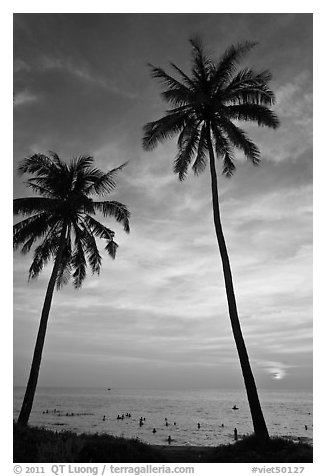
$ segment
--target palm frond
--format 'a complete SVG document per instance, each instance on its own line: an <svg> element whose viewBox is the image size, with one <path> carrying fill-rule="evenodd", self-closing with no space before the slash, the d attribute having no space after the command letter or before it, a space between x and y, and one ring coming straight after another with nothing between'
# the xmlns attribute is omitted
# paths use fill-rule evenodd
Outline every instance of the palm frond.
<svg viewBox="0 0 326 476"><path fill-rule="evenodd" d="M95 273L100 274L100 271L102 259L98 250L95 238L94 237L91 232L85 224L82 225L84 234L83 238L83 242L88 261L91 268L93 274Z"/></svg>
<svg viewBox="0 0 326 476"><path fill-rule="evenodd" d="M88 173L86 178L90 185L86 187L84 192L86 195L90 195L94 194L99 195L109 194L115 189L116 185L115 178L118 173L129 163L127 161L121 165L113 169L106 173L101 172L97 169L93 169Z"/></svg>
<svg viewBox="0 0 326 476"><path fill-rule="evenodd" d="M33 191L34 192L45 197L49 198L53 198L54 195L52 191L38 184L34 183L34 179L32 178L29 179L24 183L27 187L32 189Z"/></svg>
<svg viewBox="0 0 326 476"><path fill-rule="evenodd" d="M36 248L34 252L34 257L31 265L29 271L29 280L37 278L43 268L49 261L51 257L55 257L58 249L58 236L54 235L50 235L47 239L43 240L43 242L38 246Z"/></svg>
<svg viewBox="0 0 326 476"><path fill-rule="evenodd" d="M247 134L240 128L236 126L230 121L221 117L219 120L219 125L224 131L226 133L229 140L233 145L243 151L247 159L251 160L254 165L258 165L260 161L260 152L258 148L254 142L248 138Z"/></svg>
<svg viewBox="0 0 326 476"><path fill-rule="evenodd" d="M197 86L195 82L176 65L172 62L170 62L170 64L174 70L175 69L178 72L184 81L190 89L191 92L197 91Z"/></svg>
<svg viewBox="0 0 326 476"><path fill-rule="evenodd" d="M203 172L206 166L207 160L207 156L208 148L206 136L207 132L206 124L203 124L201 129L200 136L197 149L197 155L192 168L195 174L198 175L202 172Z"/></svg>
<svg viewBox="0 0 326 476"><path fill-rule="evenodd" d="M184 91L177 88L171 88L161 93L161 95L165 101L169 103L174 107L186 106L188 109L192 109L191 108L192 103L194 103L194 96L190 91L186 93Z"/></svg>
<svg viewBox="0 0 326 476"><path fill-rule="evenodd" d="M233 145L224 134L224 131L216 123L212 123L212 129L214 141L215 149L217 157L223 159L223 167L222 174L228 178L230 178L233 174L236 169L234 162L234 157L232 151L232 147Z"/></svg>
<svg viewBox="0 0 326 476"><path fill-rule="evenodd" d="M54 226L57 220L55 218L51 217L44 213L40 213L21 221L14 225L13 230L13 245L15 250L17 249L32 238L33 238L32 243L39 239L43 237L48 233L49 229ZM28 250L30 249L29 245L26 245Z"/></svg>
<svg viewBox="0 0 326 476"><path fill-rule="evenodd" d="M62 263L59 268L56 282L56 286L57 290L58 290L62 289L65 285L69 283L71 277L72 269L71 261L69 260L70 261L67 260Z"/></svg>
<svg viewBox="0 0 326 476"><path fill-rule="evenodd" d="M66 238L62 252L61 259L59 265L56 283L57 290L59 290L65 285L69 282L71 276L72 268L72 264L71 262L72 258L71 239L70 232L68 232Z"/></svg>
<svg viewBox="0 0 326 476"><path fill-rule="evenodd" d="M188 88L182 83L176 79L165 72L162 68L156 67L151 64L147 65L150 67L151 71L151 76L160 80L161 80L162 84L168 88L176 89L182 92L186 95L190 92Z"/></svg>
<svg viewBox="0 0 326 476"><path fill-rule="evenodd" d="M211 122L211 130L213 134L213 140L217 157L218 158L224 157L225 153L231 156L231 150L232 146L225 136L223 131L216 122Z"/></svg>
<svg viewBox="0 0 326 476"><path fill-rule="evenodd" d="M180 181L184 180L187 174L188 168L196 152L199 140L198 123L200 121L196 121L190 118L180 135L178 141L178 147L179 151L176 158L174 162L174 173L178 173Z"/></svg>
<svg viewBox="0 0 326 476"><path fill-rule="evenodd" d="M26 173L39 175L46 174L50 172L53 166L52 162L49 157L43 154L38 153L31 156L22 160L18 167L18 171L20 175Z"/></svg>
<svg viewBox="0 0 326 476"><path fill-rule="evenodd" d="M52 213L58 205L59 201L54 199L39 197L28 197L24 198L13 199L13 213L16 215L20 214L24 216L33 214L34 213L38 213L45 212Z"/></svg>
<svg viewBox="0 0 326 476"><path fill-rule="evenodd" d="M62 161L58 155L58 154L53 151L50 150L49 152L49 156L50 156L52 160L52 164L54 164L56 168L60 170L65 169L67 170L67 168L66 164Z"/></svg>
<svg viewBox="0 0 326 476"><path fill-rule="evenodd" d="M190 43L192 47L192 55L193 67L192 72L196 80L196 85L200 84L201 88L200 89L206 85L208 81L212 65L212 61L205 55L204 48L200 37L198 36L189 39Z"/></svg>
<svg viewBox="0 0 326 476"><path fill-rule="evenodd" d="M85 222L86 226L92 234L100 238L105 239L107 243L105 249L114 260L116 255L116 251L118 247L117 243L115 243L113 239L115 234L114 232L97 221L91 217L86 215L85 218Z"/></svg>
<svg viewBox="0 0 326 476"><path fill-rule="evenodd" d="M41 192L41 195L43 195L54 198L61 198L57 190L57 182L53 178L53 174L46 176L38 176L29 178L25 183L26 186L36 191L37 193Z"/></svg>
<svg viewBox="0 0 326 476"><path fill-rule="evenodd" d="M103 238L107 240L111 240L114 238L115 234L114 232L90 216L86 214L84 218L84 221L86 225L89 229L96 237Z"/></svg>
<svg viewBox="0 0 326 476"><path fill-rule="evenodd" d="M108 241L106 247L105 245L105 250L108 252L109 256L113 259L115 259L117 250L118 248L118 244L112 240L110 241Z"/></svg>
<svg viewBox="0 0 326 476"><path fill-rule="evenodd" d="M73 170L75 174L77 174L81 172L87 172L94 162L94 157L90 155L81 155L79 156L74 158L70 163L68 167L68 170Z"/></svg>
<svg viewBox="0 0 326 476"><path fill-rule="evenodd" d="M100 223L90 216L86 215L84 219L85 225L90 231L94 235L100 238L105 239L107 243L105 249L114 260L116 255L116 251L118 247L117 243L115 243L113 239L115 234L114 232Z"/></svg>
<svg viewBox="0 0 326 476"><path fill-rule="evenodd" d="M75 225L74 227L75 237L73 250L70 263L73 271L72 275L73 279L73 284L76 289L81 287L82 283L86 276L86 260L83 245L84 232L79 227Z"/></svg>
<svg viewBox="0 0 326 476"><path fill-rule="evenodd" d="M38 174L34 177L29 178L27 182L27 186L31 186L33 189L33 186L37 185L43 189L49 194L53 197L65 199L71 190L73 178L69 171L62 169L58 169L54 167L47 173L43 172Z"/></svg>
<svg viewBox="0 0 326 476"><path fill-rule="evenodd" d="M237 74L223 91L223 101L227 101L235 104L248 103L259 104L269 106L275 104L275 96L272 90L269 88L268 83L271 79L271 73L267 70L263 71L260 73L256 73L251 69L245 68Z"/></svg>
<svg viewBox="0 0 326 476"><path fill-rule="evenodd" d="M270 127L276 129L280 124L279 120L275 113L265 106L256 104L240 104L238 105L230 105L225 108L227 117L231 119L246 121L252 121L257 122L258 126L263 126Z"/></svg>
<svg viewBox="0 0 326 476"><path fill-rule="evenodd" d="M231 81L237 65L242 58L255 46L257 45L257 42L244 41L246 42L239 43L235 45L231 45L225 52L219 62L215 67L215 70L211 78L211 82L214 86L216 90L221 87L227 84Z"/></svg>
<svg viewBox="0 0 326 476"><path fill-rule="evenodd" d="M124 230L125 232L129 233L130 231L129 221L130 213L126 206L120 202L114 201L107 201L103 202L93 202L94 209L100 211L104 217L111 216L115 218L118 222L123 224Z"/></svg>
<svg viewBox="0 0 326 476"><path fill-rule="evenodd" d="M21 249L21 253L23 254L27 254L30 250L33 244L40 238L37 234L33 234L24 244ZM46 241L56 236L57 231L60 224L61 223L57 223L53 226L49 225L44 239Z"/></svg>
<svg viewBox="0 0 326 476"><path fill-rule="evenodd" d="M156 121L148 123L144 126L143 147L146 150L151 150L155 148L158 144L166 139L171 138L176 134L182 130L188 118L188 116L184 110L175 112L172 110L168 111L167 115Z"/></svg>
<svg viewBox="0 0 326 476"><path fill-rule="evenodd" d="M228 178L231 178L236 168L234 164L234 159L231 154L227 151L226 151L223 158L223 165L224 165L223 169L222 174Z"/></svg>

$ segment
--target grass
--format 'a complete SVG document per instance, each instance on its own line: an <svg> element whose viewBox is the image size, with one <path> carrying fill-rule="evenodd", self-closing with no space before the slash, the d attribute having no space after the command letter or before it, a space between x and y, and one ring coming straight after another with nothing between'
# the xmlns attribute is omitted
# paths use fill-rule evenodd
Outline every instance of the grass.
<svg viewBox="0 0 326 476"><path fill-rule="evenodd" d="M39 428L27 427L14 423L14 428L13 441L14 445L13 452L13 458L15 463L52 463L56 462L69 463L87 463L92 462L96 463L109 462L137 462L141 463L162 461L161 454L158 450L135 439L126 439L104 434L82 434L78 435L70 431L56 432Z"/></svg>
<svg viewBox="0 0 326 476"><path fill-rule="evenodd" d="M181 462L185 463L194 462L210 463L229 462L236 463L240 462L261 463L275 462L282 463L307 463L312 462L312 446L303 442L296 443L287 439L279 438L273 438L268 442L260 442L253 436L247 437L233 444L210 447L155 446L146 444L134 439L126 439L104 434L84 434L78 435L69 431L55 432L39 428L27 427L14 423L14 463L125 463L170 463Z"/></svg>
<svg viewBox="0 0 326 476"><path fill-rule="evenodd" d="M268 442L260 441L253 435L251 435L233 444L218 446L211 462L217 462L250 463L254 462L261 463L273 463L277 462L284 463L311 463L313 460L313 449L311 445L301 442L297 443L289 439L277 437L272 437Z"/></svg>

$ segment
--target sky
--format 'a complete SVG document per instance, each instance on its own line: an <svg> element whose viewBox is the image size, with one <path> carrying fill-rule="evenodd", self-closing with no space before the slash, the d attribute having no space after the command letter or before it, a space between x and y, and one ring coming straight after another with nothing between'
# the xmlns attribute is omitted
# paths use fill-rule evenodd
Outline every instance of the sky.
<svg viewBox="0 0 326 476"><path fill-rule="evenodd" d="M246 124L242 125L261 150L261 166L254 167L239 156L236 173L230 180L218 175L222 223L231 263L240 320L257 385L263 389L312 389L312 14L210 14L14 14L14 197L28 196L29 192L16 172L19 161L36 152L46 153L51 149L67 160L84 153L93 155L98 167L105 171L129 161L117 178L117 187L109 199L125 202L131 213L131 232L127 236L120 225L111 220L101 219L115 230L119 247L115 261L106 256L102 245L103 266L99 277L89 274L81 290L76 291L71 284L54 294L38 385L170 388L243 388L242 376L229 321L222 269L213 223L208 169L198 177L191 174L181 183L173 172L176 140L166 142L151 152L142 151L142 125L162 116L167 108L160 96L160 85L150 77L148 62L170 71L169 60L188 72L190 67L190 36L200 34L210 55L217 60L230 44L245 40L260 42L240 65L273 72L272 86L277 98L275 109L282 125L276 132ZM28 270L33 256L14 252L14 385L26 385L47 282L52 269L49 265L37 280L28 283Z"/></svg>

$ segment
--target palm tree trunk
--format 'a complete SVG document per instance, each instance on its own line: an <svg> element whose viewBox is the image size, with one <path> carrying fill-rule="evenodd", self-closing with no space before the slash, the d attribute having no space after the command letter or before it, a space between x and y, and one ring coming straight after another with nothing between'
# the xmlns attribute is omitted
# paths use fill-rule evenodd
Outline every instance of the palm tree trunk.
<svg viewBox="0 0 326 476"><path fill-rule="evenodd" d="M230 320L237 349L241 367L250 408L254 429L255 435L262 439L269 439L269 435L262 411L254 378L252 373L248 355L242 333L238 315L233 285L231 269L227 250L224 238L220 217L216 170L215 165L215 158L210 137L208 134L208 143L210 164L212 195L214 222L223 268Z"/></svg>
<svg viewBox="0 0 326 476"><path fill-rule="evenodd" d="M39 328L35 346L29 378L26 389L22 406L18 419L18 423L25 425L27 425L31 411L35 394L38 378L45 338L48 320L53 294L57 276L65 242L65 238L67 227L64 226L61 233L58 251L48 285L43 306Z"/></svg>

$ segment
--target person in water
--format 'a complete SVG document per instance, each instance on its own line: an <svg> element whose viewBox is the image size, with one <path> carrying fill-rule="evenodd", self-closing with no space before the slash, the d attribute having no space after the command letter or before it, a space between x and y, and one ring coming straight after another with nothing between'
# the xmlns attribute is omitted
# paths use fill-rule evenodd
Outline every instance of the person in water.
<svg viewBox="0 0 326 476"><path fill-rule="evenodd" d="M197 425L197 426L199 430L201 426L199 422Z"/></svg>
<svg viewBox="0 0 326 476"><path fill-rule="evenodd" d="M154 427L152 431L154 433L156 433L156 429Z"/></svg>

